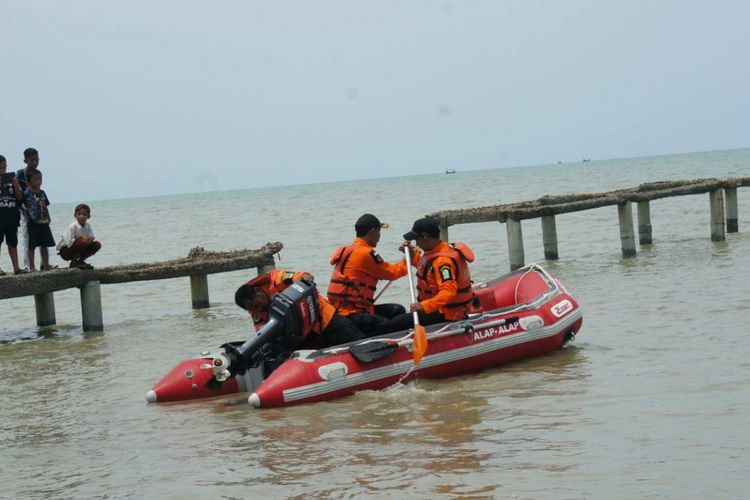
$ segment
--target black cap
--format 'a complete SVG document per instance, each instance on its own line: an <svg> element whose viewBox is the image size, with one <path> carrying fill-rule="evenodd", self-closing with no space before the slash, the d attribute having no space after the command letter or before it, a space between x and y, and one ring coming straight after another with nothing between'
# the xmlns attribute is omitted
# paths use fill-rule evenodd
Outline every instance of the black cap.
<svg viewBox="0 0 750 500"><path fill-rule="evenodd" d="M358 218L355 224L355 229L360 229L367 230L375 228L384 228L388 225L381 223L377 217L372 214L368 213L363 215Z"/></svg>
<svg viewBox="0 0 750 500"><path fill-rule="evenodd" d="M440 227L437 219L427 217L418 220L414 223L411 231L403 235L404 240L414 240L421 236L440 237Z"/></svg>

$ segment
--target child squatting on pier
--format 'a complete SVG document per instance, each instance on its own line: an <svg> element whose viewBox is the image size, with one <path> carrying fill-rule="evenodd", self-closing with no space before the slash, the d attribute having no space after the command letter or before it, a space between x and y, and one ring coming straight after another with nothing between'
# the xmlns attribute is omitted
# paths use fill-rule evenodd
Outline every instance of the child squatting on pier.
<svg viewBox="0 0 750 500"><path fill-rule="evenodd" d="M91 212L89 206L85 204L78 204L74 210L74 215L75 219L63 234L56 247L61 258L66 261L70 261L69 267L73 268L88 269L94 268L84 260L97 253L101 247L101 243L95 240L93 230L89 222Z"/></svg>

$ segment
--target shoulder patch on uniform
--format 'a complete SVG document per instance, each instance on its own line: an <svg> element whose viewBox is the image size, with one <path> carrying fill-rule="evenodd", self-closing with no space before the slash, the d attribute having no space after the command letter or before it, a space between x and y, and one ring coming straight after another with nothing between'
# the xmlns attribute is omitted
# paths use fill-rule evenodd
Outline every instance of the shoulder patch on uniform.
<svg viewBox="0 0 750 500"><path fill-rule="evenodd" d="M454 279L452 273L451 267L448 265L443 265L439 267L439 272L441 277L443 281L452 280Z"/></svg>
<svg viewBox="0 0 750 500"><path fill-rule="evenodd" d="M370 253L370 254L377 264L381 264L385 261L383 259L376 250L373 249Z"/></svg>

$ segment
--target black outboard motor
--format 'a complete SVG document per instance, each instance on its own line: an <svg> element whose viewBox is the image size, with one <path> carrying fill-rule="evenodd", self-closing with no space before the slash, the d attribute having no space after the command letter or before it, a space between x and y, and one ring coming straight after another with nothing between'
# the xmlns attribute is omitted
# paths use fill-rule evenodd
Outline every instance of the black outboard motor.
<svg viewBox="0 0 750 500"><path fill-rule="evenodd" d="M268 344L272 344L271 353L291 353L312 331L314 326L322 322L316 287L314 283L300 279L275 296L271 302L268 322L246 342L239 346L228 344L223 344L224 354L213 358L212 367L215 381L222 382L235 375L243 375L254 362L254 355Z"/></svg>

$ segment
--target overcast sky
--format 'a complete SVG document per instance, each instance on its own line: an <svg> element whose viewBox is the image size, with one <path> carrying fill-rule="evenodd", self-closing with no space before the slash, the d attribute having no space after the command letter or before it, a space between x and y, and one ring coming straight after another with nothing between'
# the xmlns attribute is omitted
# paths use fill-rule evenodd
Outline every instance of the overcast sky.
<svg viewBox="0 0 750 500"><path fill-rule="evenodd" d="M9 158L10 168L20 168L24 147L38 147L47 190L54 201L102 199L441 172L446 168L470 170L572 161L750 147L750 2L717 0L543 1L309 1L287 2L215 1L0 1L2 43L0 47L0 153Z"/></svg>

